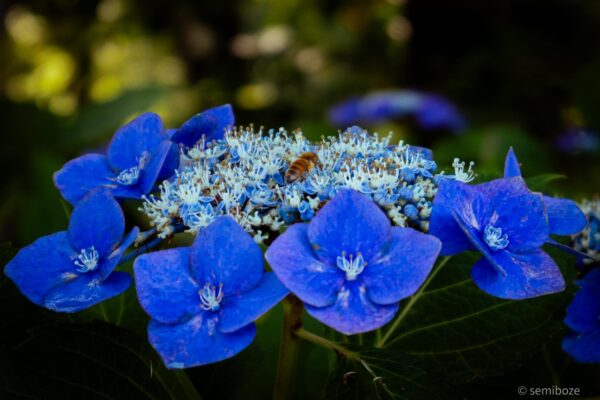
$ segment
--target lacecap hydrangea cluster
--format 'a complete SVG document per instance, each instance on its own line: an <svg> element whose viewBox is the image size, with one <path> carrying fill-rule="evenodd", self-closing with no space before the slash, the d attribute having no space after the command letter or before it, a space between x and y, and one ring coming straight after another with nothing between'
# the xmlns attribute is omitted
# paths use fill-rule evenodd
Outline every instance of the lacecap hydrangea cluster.
<svg viewBox="0 0 600 400"><path fill-rule="evenodd" d="M341 132L336 136L324 137L317 143L309 142L301 131L288 132L282 128L266 132L249 127L232 128L226 131L223 138L207 141L203 138L191 148L181 147L180 167L174 178L161 182L158 194L144 197L143 210L163 236L168 236L179 221L194 233L207 226L219 215L230 215L260 243L267 239L271 232L278 232L283 225L310 221L318 210L342 188L350 188L366 195L382 207L396 226L411 227L427 232L432 204L440 175L430 150L405 144L391 145L389 136L381 137L355 126ZM302 154L308 152L313 153L319 158L315 166L300 171L300 179L286 183L285 173ZM465 163L455 159L453 178L467 183L474 178L471 163L465 171Z"/></svg>
<svg viewBox="0 0 600 400"><path fill-rule="evenodd" d="M512 148L507 154L503 178L473 185L473 167L455 158L453 174L438 173L430 150L398 143L354 126L314 143L307 140L300 131L235 128L233 111L228 104L197 114L177 129L165 129L158 114L144 113L116 131L105 154L85 154L66 163L53 177L61 196L74 206L67 230L42 237L22 249L6 266L4 272L33 303L57 312L77 312L123 293L134 281L139 303L149 316L148 339L169 368L184 368L216 362L233 356L250 345L256 334L254 322L288 295L293 295L312 317L342 334L351 335L380 329L396 316L403 300L417 292L430 274L438 257L470 251L481 254L470 271L474 283L486 293L503 299L520 300L560 292L567 285L558 266L545 250L545 244L582 254L555 241L551 235L575 235L587 226L586 217L574 201L531 192L521 174L520 165ZM128 233L120 201L125 198L139 200L153 227L142 232L135 226ZM196 234L192 246L149 251L176 233L185 231ZM577 315L588 306L585 292L583 304L576 300L569 311ZM569 325L577 332L596 332L597 326L575 326L576 316ZM118 270L119 266L133 259L133 275ZM598 320L598 309L585 314ZM565 347L576 359L580 359L572 347ZM387 338L395 327L394 323L382 338ZM265 252L259 244L268 244Z"/></svg>

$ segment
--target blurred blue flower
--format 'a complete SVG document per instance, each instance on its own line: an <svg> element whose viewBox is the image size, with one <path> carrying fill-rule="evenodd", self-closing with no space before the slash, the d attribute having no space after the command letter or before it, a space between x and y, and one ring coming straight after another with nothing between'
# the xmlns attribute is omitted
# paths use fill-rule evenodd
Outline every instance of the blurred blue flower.
<svg viewBox="0 0 600 400"><path fill-rule="evenodd" d="M68 230L42 237L20 251L6 266L5 274L14 281L24 295L35 304L60 312L74 312L82 310L121 293L129 287L131 280L129 274L122 272L113 272L125 251L134 241L139 231L136 227L123 239L125 224L123 212L108 190L99 188L92 191L79 202L72 213Z"/></svg>
<svg viewBox="0 0 600 400"><path fill-rule="evenodd" d="M118 129L113 137L106 154L87 154L67 162L62 168L54 174L54 183L64 198L74 205L91 190L100 187L108 188L116 198L131 198L138 199L152 190L157 180L169 176L177 167L179 160L177 147L169 141L159 116L153 113L145 113Z"/></svg>
<svg viewBox="0 0 600 400"><path fill-rule="evenodd" d="M374 330L391 320L399 308L398 302L414 293L424 281L429 273L442 246L435 237L418 232L410 228L392 227L388 218L373 201L353 190L343 189L321 209L309 224L299 223L291 226L271 244L266 253L266 258L276 274L286 287L304 302L308 313L318 320L344 334L354 334Z"/></svg>
<svg viewBox="0 0 600 400"><path fill-rule="evenodd" d="M563 133L556 138L555 143L556 148L564 152L571 153L593 153L600 150L600 136L597 132L590 129L580 128L574 128Z"/></svg>
<svg viewBox="0 0 600 400"><path fill-rule="evenodd" d="M329 113L329 119L336 126L343 127L355 124L363 124L370 125L382 123L392 120L410 116L414 117L421 129L428 130L446 129L458 133L466 129L466 122L455 106L441 96L408 90L397 90L393 91L375 92L363 97L355 97L334 106Z"/></svg>
<svg viewBox="0 0 600 400"><path fill-rule="evenodd" d="M563 198L556 198L548 196L543 196L543 200L547 214L550 234L561 235L572 235L577 233L584 229L587 223L585 215L575 201ZM508 151L505 161L504 178L510 178L515 177L522 178L519 163L512 147ZM552 239L549 239L549 243L556 244Z"/></svg>
<svg viewBox="0 0 600 400"><path fill-rule="evenodd" d="M143 255L136 259L134 266L137 293L141 305L152 318L148 327L149 340L169 368L184 368L216 362L233 356L249 346L255 335L254 321L284 298L289 293L273 273L263 273L264 264L261 250L251 237L231 217L221 216L204 229L200 230L191 248L176 248Z"/></svg>
<svg viewBox="0 0 600 400"><path fill-rule="evenodd" d="M580 289L567 309L567 315L564 322L573 332L570 333L563 339L562 344L563 349L573 357L576 361L584 363L600 363L600 269L594 269L578 282Z"/></svg>
<svg viewBox="0 0 600 400"><path fill-rule="evenodd" d="M433 204L429 232L443 241L442 255L452 255L467 250L477 250L484 256L474 265L471 274L476 284L483 290L497 297L509 299L524 299L561 291L565 288L565 282L557 265L540 247L549 240L550 228L548 224L546 210L542 194L531 193L520 176L495 180L477 185L468 185L459 181L445 179L441 181Z"/></svg>
<svg viewBox="0 0 600 400"><path fill-rule="evenodd" d="M226 130L233 127L235 120L231 105L226 104L203 111L188 120L179 129L169 130L169 134L173 142L181 144L187 147L192 147L204 137L204 143L223 138Z"/></svg>

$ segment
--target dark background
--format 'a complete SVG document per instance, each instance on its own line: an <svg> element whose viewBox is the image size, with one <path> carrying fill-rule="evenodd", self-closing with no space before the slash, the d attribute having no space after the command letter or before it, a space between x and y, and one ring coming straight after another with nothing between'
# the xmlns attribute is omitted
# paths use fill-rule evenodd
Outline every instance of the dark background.
<svg viewBox="0 0 600 400"><path fill-rule="evenodd" d="M367 127L384 133L390 130L410 143L432 147L439 166L447 170L454 157L475 161L480 176L499 174L508 145L514 146L527 176L553 172L567 177L553 181L547 191L579 200L598 194L598 147L563 150L554 145L559 136L572 128L585 129L593 139L600 127L600 2L581 0L426 0L328 1L307 0L197 1L72 0L20 1L0 0L0 196L0 240L19 248L44 235L66 228L66 209L50 177L64 162L87 151L101 150L118 126L141 111L157 111L168 126L175 127L200 110L224 103L232 103L238 123L277 128L302 128L311 139L337 132L327 119L330 106L349 97L386 89L413 89L443 95L460 109L470 125L460 136L441 130L433 132L419 129L410 118ZM494 386L505 397L527 376L531 382L553 382L562 372L569 383L586 387L594 395L595 368L574 366L559 350L553 355L555 367L548 369L547 357L532 348L530 363L516 372L478 382L468 390ZM27 304L16 292L7 295L6 316L0 337L8 347L20 342L37 325L65 321ZM40 348L29 349L25 359L43 363L49 347L43 340ZM135 205L126 205L130 222L145 225ZM26 374L26 368L5 382L17 382ZM15 249L4 245L6 261ZM71 388L68 397L78 398L80 392ZM11 283L2 280L2 287L14 291ZM82 372L83 380L96 379Z"/></svg>

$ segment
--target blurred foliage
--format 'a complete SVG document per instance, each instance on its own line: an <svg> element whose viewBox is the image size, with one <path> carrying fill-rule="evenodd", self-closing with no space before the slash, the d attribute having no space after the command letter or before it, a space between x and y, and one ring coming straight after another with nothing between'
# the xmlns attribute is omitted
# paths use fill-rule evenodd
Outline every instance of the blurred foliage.
<svg viewBox="0 0 600 400"><path fill-rule="evenodd" d="M564 131L582 126L600 132L600 3L584 0L411 0L292 0L208 1L108 0L5 0L0 3L0 165L1 169L0 240L22 247L40 236L66 228L69 210L53 187L52 174L66 161L85 152L102 150L116 128L136 114L148 110L158 112L172 128L200 110L223 103L233 103L239 123L303 129L309 138L336 133L326 118L330 106L348 97L386 89L412 89L438 93L453 101L466 116L471 128L461 136L419 130L411 120L394 120L371 128L414 144L432 147L440 169L449 170L453 157L475 161L479 181L500 175L505 151L512 145L535 189L578 199L599 193L599 152L560 152L554 141ZM280 306L259 321L257 338L252 347L232 360L175 374L165 370L145 339L145 315L137 303L134 290L76 316L56 315L29 304L5 278L0 278L0 371L0 397L38 396L41 390L68 398L269 398L274 381L282 313ZM421 386L421 369L438 371L440 365L416 365L407 350L441 351L442 337L464 347L460 332L478 332L479 338L490 338L526 323L516 342L484 349L487 354L452 353L433 361L451 367L457 381L474 380L455 389L457 398L513 398L519 385L577 385L588 395L598 394L597 367L573 364L559 349L561 311L570 294L529 303L518 302L506 307L474 290L456 293L440 290L436 293L457 304L444 316L429 303L428 321L412 320L404 329L423 329L420 324L438 324L438 330L426 330L431 339L397 341L397 358L368 350L364 356L383 377L390 368ZM356 365L341 364L334 354L303 342L296 380L296 398L316 398L322 395L364 398L364 390L372 390L372 378ZM444 321L455 313L467 313L470 307L483 310L494 307L484 324L472 324L466 316L455 329ZM342 340L311 319L306 320L307 329L335 340ZM134 204L125 204L129 222L145 224ZM437 278L459 280L467 271L456 259L456 275ZM334 378L351 370L360 372L348 384ZM14 253L14 247L2 246L2 266ZM388 388L408 391L412 387L396 382ZM32 387L23 377L32 376L40 385ZM448 379L428 376L426 383Z"/></svg>

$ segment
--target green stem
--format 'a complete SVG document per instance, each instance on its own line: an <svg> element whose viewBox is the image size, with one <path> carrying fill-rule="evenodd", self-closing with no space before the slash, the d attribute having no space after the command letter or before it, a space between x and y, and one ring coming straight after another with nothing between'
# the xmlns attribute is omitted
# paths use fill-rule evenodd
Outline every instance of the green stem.
<svg viewBox="0 0 600 400"><path fill-rule="evenodd" d="M414 305L437 274L448 261L449 261L450 257L444 257L435 269L431 272L429 276L423 284L415 294L411 297L406 305L399 314L383 337L375 343L375 347L380 348L384 346L387 341L395 331Z"/></svg>
<svg viewBox="0 0 600 400"><path fill-rule="evenodd" d="M302 328L297 329L294 334L299 338L317 345L330 349L343 356L349 358L358 358L357 354L349 350L338 344L320 336L305 330Z"/></svg>
<svg viewBox="0 0 600 400"><path fill-rule="evenodd" d="M299 342L295 334L296 330L301 329L302 322L303 306L301 301L291 294L283 301L284 313L283 327L280 342L277 372L273 396L273 400L286 400L290 399L294 384L295 372Z"/></svg>
<svg viewBox="0 0 600 400"><path fill-rule="evenodd" d="M542 355L547 366L549 372L551 376L553 384L557 386L561 386L560 378L555 369L549 352L546 344L542 348Z"/></svg>

